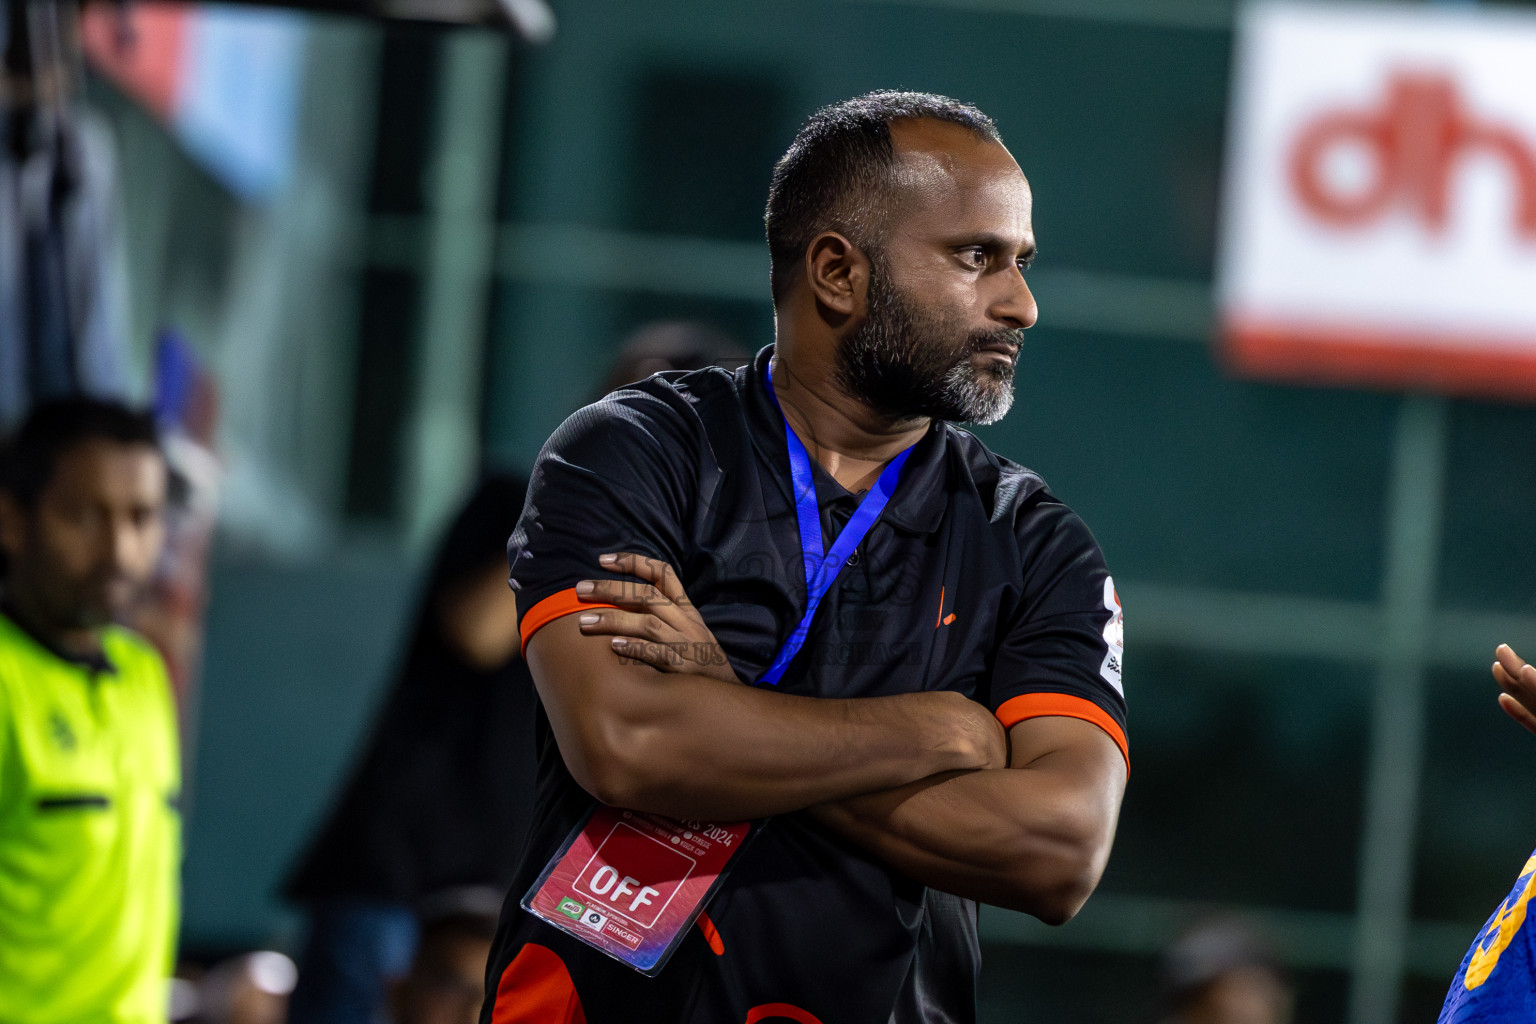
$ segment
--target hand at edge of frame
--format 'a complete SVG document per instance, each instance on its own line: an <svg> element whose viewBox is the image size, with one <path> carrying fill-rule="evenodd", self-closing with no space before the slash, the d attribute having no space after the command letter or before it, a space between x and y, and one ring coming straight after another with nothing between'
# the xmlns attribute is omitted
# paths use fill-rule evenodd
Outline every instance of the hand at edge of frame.
<svg viewBox="0 0 1536 1024"><path fill-rule="evenodd" d="M1493 677L1503 691L1498 698L1500 706L1506 713L1532 733L1536 735L1536 667L1526 663L1506 644L1501 644L1496 650L1496 659L1492 666Z"/></svg>

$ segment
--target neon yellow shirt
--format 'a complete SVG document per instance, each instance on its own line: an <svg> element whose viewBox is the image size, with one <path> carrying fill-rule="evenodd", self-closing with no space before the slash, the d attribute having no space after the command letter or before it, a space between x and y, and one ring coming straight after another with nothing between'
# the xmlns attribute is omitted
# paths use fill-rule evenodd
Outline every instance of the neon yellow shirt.
<svg viewBox="0 0 1536 1024"><path fill-rule="evenodd" d="M122 628L107 628L102 642L108 666L87 666L52 652L0 613L0 1024L101 1021L125 1024L164 1024L178 917L180 844L178 739L172 693L162 661L147 641Z"/></svg>

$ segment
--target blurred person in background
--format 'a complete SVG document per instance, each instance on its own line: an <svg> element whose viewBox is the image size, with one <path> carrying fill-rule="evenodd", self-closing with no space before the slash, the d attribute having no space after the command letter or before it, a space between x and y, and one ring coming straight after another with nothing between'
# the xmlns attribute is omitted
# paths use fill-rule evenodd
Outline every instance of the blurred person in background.
<svg viewBox="0 0 1536 1024"><path fill-rule="evenodd" d="M0 550L4 560L0 620L0 1020L40 1024L87 1021L164 1024L178 916L180 763L173 695L161 656L141 637L118 625L150 579L161 551L168 476L152 417L113 403L74 397L37 406L0 455Z"/></svg>
<svg viewBox="0 0 1536 1024"><path fill-rule="evenodd" d="M1162 969L1163 998L1169 1012L1160 1024L1289 1024L1293 1016L1294 997L1289 980L1271 946L1255 929L1239 921L1220 919L1198 923L1181 936L1165 953Z"/></svg>
<svg viewBox="0 0 1536 1024"><path fill-rule="evenodd" d="M352 775L286 884L285 895L305 909L309 925L289 1014L294 1024L365 1024L381 1017L390 982L406 972L416 948L418 926L411 906L428 893L455 886L487 886L501 892L515 868L530 816L535 772L532 682L519 655L515 600L505 583L505 543L524 503L525 480L492 474L480 483L449 527L429 571L404 662Z"/></svg>
<svg viewBox="0 0 1536 1024"><path fill-rule="evenodd" d="M1536 931L1527 921L1532 896L1536 894L1536 852L1531 853L1510 892L1476 936L1453 979L1437 1024L1525 1024L1536 1019ZM1509 645L1498 646L1491 673L1502 691L1497 698L1502 710L1531 732L1536 734L1536 667L1526 663Z"/></svg>
<svg viewBox="0 0 1536 1024"><path fill-rule="evenodd" d="M296 967L291 959L277 951L263 950L228 957L218 962L194 983L189 983L183 991L190 993L183 997L190 1005L184 1015L176 1018L194 1024L285 1024L288 1001L296 980Z"/></svg>
<svg viewBox="0 0 1536 1024"><path fill-rule="evenodd" d="M409 972L393 984L390 993L391 1024L473 1024L478 1018L484 994L484 977L503 894L495 890L474 888L446 891L424 899L416 912L420 939Z"/></svg>
<svg viewBox="0 0 1536 1024"><path fill-rule="evenodd" d="M505 543L522 510L526 483L513 477L487 477L449 529L430 576L403 669L364 754L342 796L286 886L286 895L309 911L309 932L290 1013L293 1024L344 1024L376 1020L393 981L410 965L419 923L411 906L425 894L449 887L487 887L500 896L516 867L531 810L536 771L533 686L518 651L515 599L506 582ZM604 393L661 371L738 364L748 357L738 342L712 326L692 321L662 321L642 326L623 343L604 384ZM484 955L476 972L476 1012L483 992Z"/></svg>
<svg viewBox="0 0 1536 1024"><path fill-rule="evenodd" d="M695 321L665 320L646 324L636 330L624 341L598 394L599 398L626 385L640 381L658 372L697 369L715 365L732 371L750 360L750 353L734 338L709 324Z"/></svg>

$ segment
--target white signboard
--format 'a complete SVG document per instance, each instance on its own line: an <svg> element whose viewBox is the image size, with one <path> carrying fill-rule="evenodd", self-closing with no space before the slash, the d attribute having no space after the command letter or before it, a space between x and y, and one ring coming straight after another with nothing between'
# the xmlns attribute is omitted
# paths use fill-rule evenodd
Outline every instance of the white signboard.
<svg viewBox="0 0 1536 1024"><path fill-rule="evenodd" d="M1218 289L1224 354L1229 365L1248 375L1429 389L1454 393L1536 397L1536 15L1434 6L1298 5L1268 3L1248 8L1242 18L1229 137Z"/></svg>

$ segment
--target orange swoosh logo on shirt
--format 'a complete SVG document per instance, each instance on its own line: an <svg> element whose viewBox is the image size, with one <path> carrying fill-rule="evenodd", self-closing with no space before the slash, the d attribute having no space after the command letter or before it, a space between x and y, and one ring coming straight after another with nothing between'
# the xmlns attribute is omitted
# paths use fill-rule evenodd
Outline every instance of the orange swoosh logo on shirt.
<svg viewBox="0 0 1536 1024"><path fill-rule="evenodd" d="M949 625L956 621L956 616L952 611L949 615L945 616L943 611L945 594L945 587L941 585L941 592L938 613L935 624L936 629L944 625Z"/></svg>

